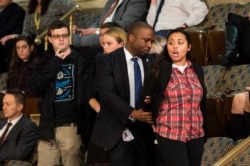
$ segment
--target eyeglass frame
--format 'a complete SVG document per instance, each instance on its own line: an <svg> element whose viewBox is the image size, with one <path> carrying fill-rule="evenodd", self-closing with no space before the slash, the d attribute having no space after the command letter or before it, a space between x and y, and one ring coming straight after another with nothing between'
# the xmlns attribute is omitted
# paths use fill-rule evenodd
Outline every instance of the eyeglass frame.
<svg viewBox="0 0 250 166"><path fill-rule="evenodd" d="M70 36L69 35L69 34L64 34L60 35L51 35L49 36L55 39L62 39L60 38L65 39Z"/></svg>

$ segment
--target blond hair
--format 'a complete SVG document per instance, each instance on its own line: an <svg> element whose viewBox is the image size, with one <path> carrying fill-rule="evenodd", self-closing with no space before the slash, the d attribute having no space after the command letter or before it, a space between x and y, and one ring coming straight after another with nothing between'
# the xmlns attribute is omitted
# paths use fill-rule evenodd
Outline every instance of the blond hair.
<svg viewBox="0 0 250 166"><path fill-rule="evenodd" d="M115 40L119 43L123 42L124 44L124 46L127 42L127 35L124 29L118 27L115 27L111 28L104 33L104 35L107 35L112 37L116 39Z"/></svg>
<svg viewBox="0 0 250 166"><path fill-rule="evenodd" d="M155 36L153 41L152 42L152 46L150 52L152 54L161 55L163 52L165 48L167 41L168 40L164 37L160 36Z"/></svg>

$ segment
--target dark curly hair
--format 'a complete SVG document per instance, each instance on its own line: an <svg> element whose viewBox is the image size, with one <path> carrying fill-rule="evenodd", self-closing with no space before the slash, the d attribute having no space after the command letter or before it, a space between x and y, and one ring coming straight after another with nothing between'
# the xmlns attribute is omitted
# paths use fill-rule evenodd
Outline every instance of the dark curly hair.
<svg viewBox="0 0 250 166"><path fill-rule="evenodd" d="M36 0L31 0L29 1L28 10L28 14L30 14L34 13L38 4L38 1ZM41 0L41 15L44 15L47 11L49 5L52 0Z"/></svg>

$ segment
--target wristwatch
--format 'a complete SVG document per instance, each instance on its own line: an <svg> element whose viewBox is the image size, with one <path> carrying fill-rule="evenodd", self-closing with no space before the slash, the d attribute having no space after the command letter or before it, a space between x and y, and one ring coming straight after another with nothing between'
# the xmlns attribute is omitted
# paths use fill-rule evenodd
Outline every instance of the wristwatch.
<svg viewBox="0 0 250 166"><path fill-rule="evenodd" d="M98 27L95 32L95 34L99 35L100 33L100 29Z"/></svg>

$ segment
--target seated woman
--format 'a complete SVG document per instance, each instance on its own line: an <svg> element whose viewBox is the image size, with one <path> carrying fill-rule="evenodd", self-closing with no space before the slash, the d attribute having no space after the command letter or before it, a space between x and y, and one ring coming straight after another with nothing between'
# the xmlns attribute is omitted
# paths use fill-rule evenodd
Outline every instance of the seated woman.
<svg viewBox="0 0 250 166"><path fill-rule="evenodd" d="M230 131L232 135L232 138L235 140L241 139L250 136L250 103L249 98L250 87L246 87L246 89L248 92L239 93L234 96L232 103L231 115L230 124Z"/></svg>
<svg viewBox="0 0 250 166"><path fill-rule="evenodd" d="M108 54L125 45L127 41L127 36L125 31L121 28L117 27L113 27L106 31L102 36L101 45L103 48L103 52L104 54ZM87 161L88 163L92 163L92 166L110 166L108 156L108 152L91 142L90 143L88 150L88 154ZM95 94L96 98L93 98L89 100L89 104L93 110L97 113L98 113L101 111L100 104L97 98L98 98L98 94Z"/></svg>
<svg viewBox="0 0 250 166"><path fill-rule="evenodd" d="M7 79L7 89L19 89L29 95L31 92L29 88L29 80L31 76L33 65L35 62L35 57L37 57L36 49L35 48L34 43L31 37L27 36L22 36L22 35L15 39L17 40L16 41L15 46L13 52L11 60ZM4 89L0 94L0 99L1 101L5 93ZM2 106L2 101L1 104Z"/></svg>

